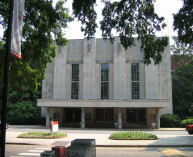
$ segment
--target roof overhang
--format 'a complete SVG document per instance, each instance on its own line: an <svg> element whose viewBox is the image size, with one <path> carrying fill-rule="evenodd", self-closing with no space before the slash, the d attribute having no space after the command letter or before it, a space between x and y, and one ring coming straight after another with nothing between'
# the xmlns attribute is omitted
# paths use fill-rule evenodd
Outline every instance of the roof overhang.
<svg viewBox="0 0 193 157"><path fill-rule="evenodd" d="M169 107L170 101L168 100L153 99L149 100L150 99L146 100L69 100L43 99L38 99L37 102L37 106L42 107L89 107L93 108L100 107L109 107L114 108L118 107L125 108L156 108L162 108Z"/></svg>

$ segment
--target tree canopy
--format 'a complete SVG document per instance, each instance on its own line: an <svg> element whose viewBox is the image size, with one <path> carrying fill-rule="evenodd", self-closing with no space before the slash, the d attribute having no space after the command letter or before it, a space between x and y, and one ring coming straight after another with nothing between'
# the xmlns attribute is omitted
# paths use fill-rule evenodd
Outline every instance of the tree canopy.
<svg viewBox="0 0 193 157"><path fill-rule="evenodd" d="M173 37L174 41L174 44L170 46L173 53L172 57L172 61L177 63L178 67L177 68L174 72L172 76L173 84L172 89L173 87L173 99L174 109L174 113L177 114L182 117L190 116L190 112L188 112L192 109L191 106L193 105L192 101L193 97L193 56L192 51L193 53L193 48L188 46L184 43L179 41L177 37Z"/></svg>
<svg viewBox="0 0 193 157"><path fill-rule="evenodd" d="M191 0L183 0L183 6L179 11L178 13L174 14L174 20L173 27L174 25L174 30L177 30L179 40L187 45L191 46L189 47L193 46L193 1Z"/></svg>
<svg viewBox="0 0 193 157"><path fill-rule="evenodd" d="M72 17L68 15L68 9L63 7L64 2L58 1L54 7L52 4L52 0L27 0L25 2L24 23L22 37L22 60L15 59L17 58L11 56L10 61L10 87L16 90L20 88L20 86L24 86L28 87L32 89L37 89L41 82L44 77L45 67L46 69L46 63L50 62L55 55L55 47L53 44L54 39L57 45L65 45L67 41L64 37L62 29L67 27L68 22L72 21ZM8 1L0 1L0 23L6 30L7 26L8 20L9 5ZM4 53L5 51L1 49L0 57L2 62L4 58ZM0 44L3 45L3 43Z"/></svg>
<svg viewBox="0 0 193 157"><path fill-rule="evenodd" d="M105 5L102 11L103 19L100 23L100 27L102 31L102 35L104 39L110 39L110 41L113 41L113 36L112 31L115 30L119 33L120 41L124 48L126 49L134 44L134 36L136 36L140 39L142 44L141 49L144 53L144 60L146 64L151 64L151 57L156 65L162 60L161 54L163 53L164 49L168 44L168 37L159 38L155 38L155 33L161 31L166 25L164 22L164 17L160 17L155 13L154 6L154 0L124 0L116 1L112 3L108 0L101 0ZM93 7L96 5L96 0L73 0L73 13L83 25L81 29L88 38L94 36L96 28L98 27L96 23L97 14Z"/></svg>
<svg viewBox="0 0 193 157"><path fill-rule="evenodd" d="M170 46L171 50L172 54L173 53L172 57L174 61L178 63L179 65L188 64L193 60L193 47L188 46L184 43L179 41L178 38L179 37L173 36L173 38L174 44L173 44Z"/></svg>

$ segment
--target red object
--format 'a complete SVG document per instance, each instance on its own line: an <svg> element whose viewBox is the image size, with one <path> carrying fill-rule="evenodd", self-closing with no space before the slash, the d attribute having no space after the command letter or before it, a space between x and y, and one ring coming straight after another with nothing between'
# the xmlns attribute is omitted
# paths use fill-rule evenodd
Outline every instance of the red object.
<svg viewBox="0 0 193 157"><path fill-rule="evenodd" d="M58 121L53 121L52 123L53 125L58 124Z"/></svg>
<svg viewBox="0 0 193 157"><path fill-rule="evenodd" d="M67 157L65 147L63 146L54 146L56 147L52 147L52 151L55 151L55 156L58 157Z"/></svg>
<svg viewBox="0 0 193 157"><path fill-rule="evenodd" d="M193 134L193 125L187 125L186 127L186 131L190 134Z"/></svg>

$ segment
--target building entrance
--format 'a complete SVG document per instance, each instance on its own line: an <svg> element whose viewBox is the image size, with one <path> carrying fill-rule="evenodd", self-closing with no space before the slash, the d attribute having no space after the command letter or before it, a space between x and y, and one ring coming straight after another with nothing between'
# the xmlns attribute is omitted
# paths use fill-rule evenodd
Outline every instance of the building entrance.
<svg viewBox="0 0 193 157"><path fill-rule="evenodd" d="M100 108L96 109L96 122L105 122L103 121L108 122L113 122L114 118L113 120L114 112L115 111L111 108Z"/></svg>
<svg viewBox="0 0 193 157"><path fill-rule="evenodd" d="M69 108L65 110L65 116L66 122L81 122L81 109L79 108Z"/></svg>
<svg viewBox="0 0 193 157"><path fill-rule="evenodd" d="M127 122L132 123L145 123L146 121L146 109L127 109Z"/></svg>

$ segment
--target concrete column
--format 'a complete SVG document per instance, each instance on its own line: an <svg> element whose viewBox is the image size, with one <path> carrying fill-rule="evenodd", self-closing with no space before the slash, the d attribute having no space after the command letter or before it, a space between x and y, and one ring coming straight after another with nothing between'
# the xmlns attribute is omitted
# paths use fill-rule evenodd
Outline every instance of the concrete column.
<svg viewBox="0 0 193 157"><path fill-rule="evenodd" d="M126 53L123 48L120 44L120 42L119 37L115 37L114 44L114 61L113 59L114 67L114 99L126 99L126 81L127 83L126 76Z"/></svg>
<svg viewBox="0 0 193 157"><path fill-rule="evenodd" d="M83 80L83 99L95 99L95 95L96 79L96 71L95 73L96 67L96 39L94 38L92 38L88 40L87 39L86 37L84 40L84 47L83 64L83 77L84 75L82 82Z"/></svg>
<svg viewBox="0 0 193 157"><path fill-rule="evenodd" d="M160 108L157 108L155 109L156 113L156 129L159 129L160 127Z"/></svg>
<svg viewBox="0 0 193 157"><path fill-rule="evenodd" d="M122 114L119 110L118 117L118 129L122 129Z"/></svg>
<svg viewBox="0 0 193 157"><path fill-rule="evenodd" d="M85 108L81 108L81 128L85 128Z"/></svg>
<svg viewBox="0 0 193 157"><path fill-rule="evenodd" d="M46 127L49 127L50 121L50 108L48 107L46 107Z"/></svg>

